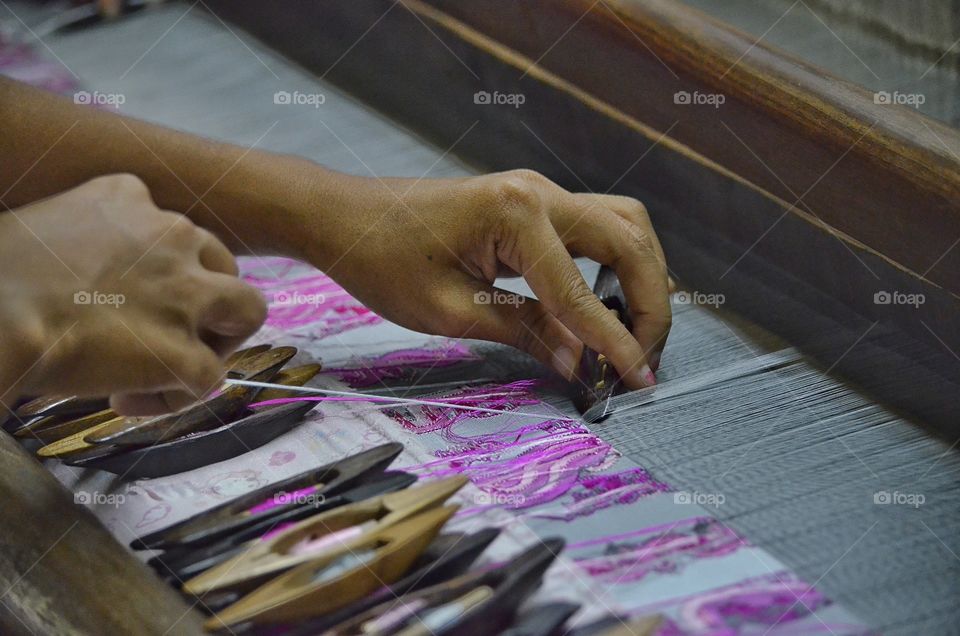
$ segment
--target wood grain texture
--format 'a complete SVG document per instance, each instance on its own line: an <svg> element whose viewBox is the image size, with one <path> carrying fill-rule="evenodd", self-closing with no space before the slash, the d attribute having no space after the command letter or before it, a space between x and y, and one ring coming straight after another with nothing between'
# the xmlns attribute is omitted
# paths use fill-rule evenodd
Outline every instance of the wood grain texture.
<svg viewBox="0 0 960 636"><path fill-rule="evenodd" d="M5 590L0 613L0 631L4 634L141 634L145 635L182 634L202 634L200 616L116 541L86 508L74 502L72 497L45 468L35 461L9 435L0 435L0 499L3 503L3 513L0 517L0 586ZM29 541L24 536L24 522L31 519Z"/></svg>

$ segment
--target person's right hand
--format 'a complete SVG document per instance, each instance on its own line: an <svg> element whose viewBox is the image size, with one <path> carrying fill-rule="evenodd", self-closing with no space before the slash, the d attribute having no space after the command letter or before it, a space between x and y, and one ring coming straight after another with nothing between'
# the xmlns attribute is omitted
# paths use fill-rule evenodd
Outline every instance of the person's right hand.
<svg viewBox="0 0 960 636"><path fill-rule="evenodd" d="M20 353L0 362L4 366L21 359L20 370L0 376L15 380L12 386L0 386L0 402L22 394L111 395L111 405L121 414L136 415L173 411L200 397L218 385L224 375L223 358L261 325L267 312L261 293L238 279L235 258L217 238L182 215L157 208L146 186L135 176L118 174L97 178L58 195L0 215L0 340Z"/></svg>

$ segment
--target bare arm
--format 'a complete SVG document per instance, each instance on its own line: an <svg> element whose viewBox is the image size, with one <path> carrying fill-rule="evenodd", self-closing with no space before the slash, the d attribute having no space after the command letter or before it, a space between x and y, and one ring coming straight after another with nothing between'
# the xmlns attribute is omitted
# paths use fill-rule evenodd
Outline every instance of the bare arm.
<svg viewBox="0 0 960 636"><path fill-rule="evenodd" d="M281 254L304 260L327 272L357 298L385 317L411 329L449 336L492 340L519 347L570 379L585 344L606 355L633 389L655 383L654 374L670 327L669 282L663 253L643 205L631 197L570 193L537 173L520 170L461 179L420 180L360 178L327 170L307 160L215 142L87 107L0 78L0 119L5 125L0 142L0 201L9 211L79 186L98 176L131 172L148 187L132 194L140 215L152 218L155 211L139 200L144 194L157 209L183 214L185 222L217 236L231 251ZM586 256L615 268L631 306L633 333L628 332L591 292L572 260L572 253ZM187 332L222 356L225 348L250 330L248 324L212 342L203 329L211 301L204 296L186 313ZM523 275L540 300L503 304L486 302L497 274L506 271ZM110 210L109 223L122 225L122 209L110 201L112 189L101 185L81 192ZM71 195L51 206L66 224L77 215ZM45 335L25 358L36 358L51 341ZM236 265L223 263L216 273L235 275ZM27 238L10 249L38 250ZM127 260L133 260L146 237L138 237ZM92 392L111 386L107 381L82 389ZM114 265L147 271L139 262ZM63 372L54 367L45 373L57 380ZM258 313L246 298L246 316ZM125 390L144 390L145 381Z"/></svg>
<svg viewBox="0 0 960 636"><path fill-rule="evenodd" d="M293 211L305 209L307 191L316 192L335 174L303 159L220 143L90 107L75 105L69 100L0 76L0 119L5 133L0 137L0 200L8 208L15 208L79 185L98 176L119 173L132 173L145 182L158 207L186 214L194 223L213 232L235 253L260 251L300 256L303 236L291 224Z"/></svg>

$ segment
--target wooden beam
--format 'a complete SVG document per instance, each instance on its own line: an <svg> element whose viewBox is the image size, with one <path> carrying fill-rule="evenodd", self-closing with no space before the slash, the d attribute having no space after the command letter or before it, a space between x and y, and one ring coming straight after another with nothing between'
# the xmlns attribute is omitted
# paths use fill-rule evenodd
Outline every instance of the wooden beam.
<svg viewBox="0 0 960 636"><path fill-rule="evenodd" d="M70 634L100 636L104 634L137 634L161 636L167 634L203 634L201 615L117 541L84 506L74 502L73 496L8 434L0 432L0 499L3 511L0 520L0 634Z"/></svg>
<svg viewBox="0 0 960 636"><path fill-rule="evenodd" d="M670 137L785 202L792 213L833 228L842 241L879 253L904 269L960 295L960 249L951 248L960 236L960 132L906 107L875 103L874 94L767 46L763 42L673 0L574 0L458 2L454 0L411 0L410 6L429 5L531 58L547 70L662 133L670 128ZM677 94L723 96L721 106L677 104Z"/></svg>

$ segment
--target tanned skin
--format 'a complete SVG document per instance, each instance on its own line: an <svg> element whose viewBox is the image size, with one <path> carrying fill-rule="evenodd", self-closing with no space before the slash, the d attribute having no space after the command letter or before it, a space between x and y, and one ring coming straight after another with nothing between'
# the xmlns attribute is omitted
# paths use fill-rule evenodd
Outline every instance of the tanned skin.
<svg viewBox="0 0 960 636"><path fill-rule="evenodd" d="M111 396L112 405L124 414L151 414L179 408L217 385L223 374L223 358L262 324L266 309L261 295L238 279L234 254L257 253L290 256L315 265L382 317L419 332L489 340L519 347L570 379L585 344L609 357L629 388L651 386L671 323L668 276L663 252L643 205L630 197L569 192L534 171L521 170L457 179L383 179L358 177L332 171L305 159L220 143L81 105L8 79L0 79L0 294L0 402L10 406L19 396L51 393ZM599 302L574 264L578 254L615 268L632 309L632 334ZM476 303L477 292L494 292L493 280L506 272L523 276L540 300L518 304ZM76 303L75 294L96 292L101 301L124 299L122 303Z"/></svg>

